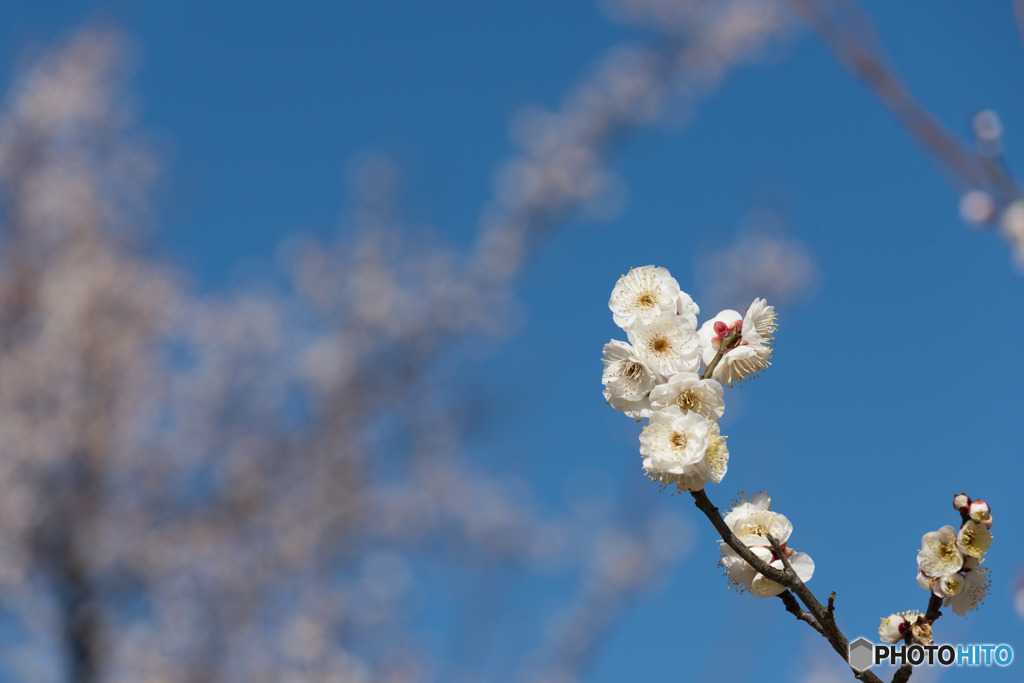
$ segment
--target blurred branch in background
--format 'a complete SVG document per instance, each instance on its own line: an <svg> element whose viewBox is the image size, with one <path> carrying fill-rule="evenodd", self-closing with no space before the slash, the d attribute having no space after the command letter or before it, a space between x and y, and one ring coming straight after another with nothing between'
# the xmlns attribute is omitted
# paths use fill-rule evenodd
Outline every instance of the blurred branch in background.
<svg viewBox="0 0 1024 683"><path fill-rule="evenodd" d="M1006 164L1002 152L1002 127L996 112L980 111L972 121L974 140L969 143L958 138L916 99L897 74L881 42L870 16L861 9L857 0L839 0L827 3L820 0L788 0L796 12L812 28L850 74L861 80L917 141L934 155L946 179L960 198L960 214L967 224L982 226L999 226L1001 234L1011 247L1018 268L1024 270L1024 193ZM1016 3L1019 18L1021 5Z"/></svg>
<svg viewBox="0 0 1024 683"><path fill-rule="evenodd" d="M108 32L82 32L58 50L36 55L17 78L0 114L0 582L3 598L3 666L12 678L37 681L332 681L453 679L500 671L499 676L572 680L592 661L595 642L609 632L628 602L686 550L686 523L609 506L604 513L543 514L526 480L484 473L461 455L467 413L481 409L452 388L451 359L461 338L502 333L499 321L523 265L558 221L577 213L606 214L622 202L607 159L624 135L713 90L732 66L749 60L790 26L777 2L674 2L674 23L660 23L657 3L622 3L625 16L671 29L644 46L613 48L557 110L527 109L512 125L519 151L499 168L495 194L482 213L479 239L467 254L407 230L397 199L399 170L385 158L370 156L354 171L347 232L332 243L293 241L283 250L287 283L210 296L192 292L185 275L146 256L146 230L154 224L149 193L160 166L137 132L124 96L123 38ZM547 641L531 629L511 665L467 648L488 648L482 636L438 650L422 634L437 625L416 612L435 562L488 582L513 573L530 581L570 577L579 593L552 619ZM474 634L502 628L500 613L466 610Z"/></svg>
<svg viewBox="0 0 1024 683"><path fill-rule="evenodd" d="M589 76L571 90L559 110L529 107L515 117L510 131L520 153L498 166L495 196L483 209L480 238L470 272L485 281L506 278L543 239L547 228L579 211L590 217L607 217L620 210L625 190L607 165L616 148L635 130L660 122L667 114L690 111L706 93L713 92L732 68L760 59L769 47L792 32L794 22L780 0L730 0L726 2L661 0L609 0L607 7L612 17L639 25L656 33L649 45L622 45L611 48L596 64Z"/></svg>
<svg viewBox="0 0 1024 683"><path fill-rule="evenodd" d="M1014 0L1013 4L1015 16L1016 17L1018 29L1022 40L1024 40L1024 0Z"/></svg>

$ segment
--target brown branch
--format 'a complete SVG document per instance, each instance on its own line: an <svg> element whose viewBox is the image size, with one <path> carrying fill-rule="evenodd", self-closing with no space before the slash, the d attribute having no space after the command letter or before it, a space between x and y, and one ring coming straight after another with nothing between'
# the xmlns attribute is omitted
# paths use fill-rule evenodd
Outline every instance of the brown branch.
<svg viewBox="0 0 1024 683"><path fill-rule="evenodd" d="M799 603L790 591L786 590L778 596L785 605L786 611L794 615L797 619L806 623L816 630L820 634L824 636L824 632L822 628L810 613L802 609Z"/></svg>
<svg viewBox="0 0 1024 683"><path fill-rule="evenodd" d="M943 614L940 610L943 600L944 599L933 594L930 597L928 605L925 613L925 617L928 621L933 622L939 618Z"/></svg>
<svg viewBox="0 0 1024 683"><path fill-rule="evenodd" d="M904 664L897 670L892 679L892 683L906 683L910 678L913 671L913 665L908 664Z"/></svg>
<svg viewBox="0 0 1024 683"><path fill-rule="evenodd" d="M765 534L776 556L780 558L783 564L785 572L790 581L795 581L800 579L790 563L789 558L785 550L781 546L775 537L770 534Z"/></svg>

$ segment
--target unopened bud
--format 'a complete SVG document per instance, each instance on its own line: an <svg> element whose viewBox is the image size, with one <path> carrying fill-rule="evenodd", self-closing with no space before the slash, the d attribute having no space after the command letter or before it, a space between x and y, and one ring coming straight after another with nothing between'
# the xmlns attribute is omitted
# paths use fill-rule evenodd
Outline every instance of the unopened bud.
<svg viewBox="0 0 1024 683"><path fill-rule="evenodd" d="M953 505L956 510L961 511L965 511L971 503L971 499L967 495L966 493L959 493L954 498Z"/></svg>
<svg viewBox="0 0 1024 683"><path fill-rule="evenodd" d="M981 500L971 501L967 511L969 518L986 527L990 527L992 523L992 518L989 505Z"/></svg>

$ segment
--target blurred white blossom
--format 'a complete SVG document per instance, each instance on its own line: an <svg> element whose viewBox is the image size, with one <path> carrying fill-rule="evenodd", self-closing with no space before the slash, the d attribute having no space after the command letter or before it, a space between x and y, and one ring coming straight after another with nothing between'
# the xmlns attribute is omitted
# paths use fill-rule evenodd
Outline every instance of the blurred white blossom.
<svg viewBox="0 0 1024 683"><path fill-rule="evenodd" d="M783 235L778 228L779 218L771 213L755 212L745 220L751 225L741 230L732 244L721 249L700 251L695 258L698 287L709 310L727 309L757 297L762 297L772 301L778 306L793 302L809 295L817 286L821 278L820 270L814 255L806 244L794 237Z"/></svg>

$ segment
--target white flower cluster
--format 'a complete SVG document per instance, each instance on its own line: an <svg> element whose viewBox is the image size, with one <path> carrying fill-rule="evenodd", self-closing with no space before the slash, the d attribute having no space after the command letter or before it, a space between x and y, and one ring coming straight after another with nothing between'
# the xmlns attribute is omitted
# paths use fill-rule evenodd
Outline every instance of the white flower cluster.
<svg viewBox="0 0 1024 683"><path fill-rule="evenodd" d="M797 575L804 582L809 581L814 572L814 562L806 553L796 552L786 546L794 526L783 514L769 511L771 500L766 492L760 492L749 499L745 498L738 502L723 519L738 539L748 547L754 555L772 567L782 570L784 566L783 559L775 554L767 537L771 535L779 544ZM728 578L732 585L759 597L770 597L781 594L786 587L764 576L745 561L723 540L719 547L722 554L721 565L725 567Z"/></svg>
<svg viewBox="0 0 1024 683"><path fill-rule="evenodd" d="M933 643L933 634L931 628L931 622L922 614L914 609L906 612L896 613L882 619L879 629L879 637L883 642L894 643L906 639L908 634L913 641L927 645Z"/></svg>
<svg viewBox="0 0 1024 683"><path fill-rule="evenodd" d="M650 420L640 436L643 467L650 478L683 491L703 489L708 480L718 484L725 475L729 454L717 423L724 411L723 386L755 375L770 364L776 321L775 310L762 299L755 299L744 315L726 309L697 329L699 307L664 267L647 266L632 269L615 285L609 303L615 323L626 332L628 342L613 340L604 346L604 398L615 409L639 421Z"/></svg>
<svg viewBox="0 0 1024 683"><path fill-rule="evenodd" d="M927 533L922 537L922 547L917 556L918 570L917 580L919 585L944 600L944 605L951 606L954 613L964 616L982 604L990 585L987 568L980 566L993 538L991 531L992 517L989 507L983 500L972 501L966 494L962 493L954 497L954 507L961 513L962 523L958 531L948 525L936 531Z"/></svg>

